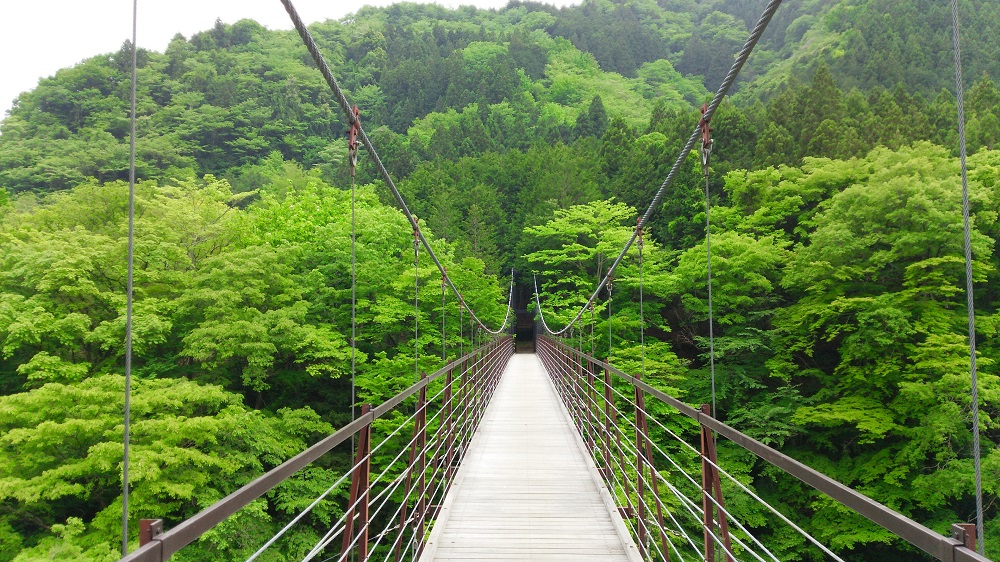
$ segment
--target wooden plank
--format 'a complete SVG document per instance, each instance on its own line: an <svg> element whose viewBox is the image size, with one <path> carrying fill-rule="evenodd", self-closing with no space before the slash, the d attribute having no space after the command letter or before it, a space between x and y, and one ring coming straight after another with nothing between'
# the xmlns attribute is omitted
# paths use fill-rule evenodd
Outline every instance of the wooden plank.
<svg viewBox="0 0 1000 562"><path fill-rule="evenodd" d="M455 483L443 505L441 515L432 530L422 560L529 560L626 561L638 559L638 553L617 512L610 510L592 462L569 421L547 375L534 354L517 354L511 358L482 423L457 474Z"/></svg>

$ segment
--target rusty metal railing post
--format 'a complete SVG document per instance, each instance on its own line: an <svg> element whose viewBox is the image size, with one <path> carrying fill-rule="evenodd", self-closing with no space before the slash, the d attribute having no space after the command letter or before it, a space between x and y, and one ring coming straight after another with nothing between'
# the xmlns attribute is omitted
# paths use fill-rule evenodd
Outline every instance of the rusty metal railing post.
<svg viewBox="0 0 1000 562"><path fill-rule="evenodd" d="M596 450L596 440L595 435L598 422L598 416L595 410L597 406L596 387L596 379L594 371L594 364L589 358L587 361L587 404L589 429L587 443L592 455L594 455Z"/></svg>
<svg viewBox="0 0 1000 562"><path fill-rule="evenodd" d="M651 439L649 431L648 418L646 410L645 393L639 386L635 384L636 428L637 448L644 464L649 468L650 482L656 510L657 522L660 537L661 551L669 562L669 554L663 514L663 508L659 493L658 476L653 459ZM641 467L638 473L641 482L643 474ZM642 381L642 374L635 375L637 380Z"/></svg>
<svg viewBox="0 0 1000 562"><path fill-rule="evenodd" d="M418 438L416 443L418 474L417 496L416 509L414 515L417 522L416 531L416 554L415 559L419 557L423 549L425 534L425 527L427 507L426 492L426 467L427 453L426 449L427 439L426 416L427 410L427 387L423 386L418 394L416 423L418 427ZM421 380L425 380L427 376L426 372L421 372Z"/></svg>
<svg viewBox="0 0 1000 562"><path fill-rule="evenodd" d="M610 451L611 429L611 414L613 402L613 395L611 385L611 375L608 369L603 369L604 410L603 462L605 466L601 468L604 472L605 480L610 483L611 479L612 470Z"/></svg>
<svg viewBox="0 0 1000 562"><path fill-rule="evenodd" d="M370 457L371 423L367 422L359 432L355 462L356 466L352 474L351 483L351 490L348 502L349 508L345 520L346 528L343 536L341 552L341 559L347 554L353 541L355 504L358 513L359 527L359 534L357 549L360 561L367 559L369 524L368 526L370 491ZM371 404L363 404L360 416L366 416L371 410Z"/></svg>
<svg viewBox="0 0 1000 562"><path fill-rule="evenodd" d="M418 393L409 457L407 468L408 473L405 481L404 494L397 526L399 531L393 545L396 562L402 560L402 541L408 518L408 499L413 488L415 467L419 467L419 473L417 477L417 497L414 501L413 518L414 522L413 531L419 549L421 544L419 537L423 536L422 532L418 533L418 528L422 526L422 519L424 506L425 470L425 456L426 430L425 426L426 414L426 385ZM421 372L421 382L427 377L426 373Z"/></svg>
<svg viewBox="0 0 1000 562"><path fill-rule="evenodd" d="M646 464L652 460L646 457L646 437L643 430L643 426L646 421L644 409L641 405L642 397L642 390L635 386L634 391L635 416L636 474L636 481L637 499L636 503L637 513L637 541L640 554L644 559L648 558L647 546L646 507L644 498L645 492L645 483L644 474ZM637 373L636 378L641 380L641 373Z"/></svg>
<svg viewBox="0 0 1000 562"><path fill-rule="evenodd" d="M714 513L718 511L718 522L723 543L725 545L727 562L734 562L729 553L732 551L727 519L721 508L724 504L722 495L720 475L716 469L717 459L715 443L711 430L702 423L701 428L702 472L702 481L704 540L705 556L707 560L714 560L714 552L715 540L712 530L716 527ZM709 405L703 404L700 411L706 415L710 415L711 409ZM716 501L720 508L716 510Z"/></svg>
<svg viewBox="0 0 1000 562"><path fill-rule="evenodd" d="M139 524L139 541L140 547L145 545L161 534L163 533L163 519L140 519Z"/></svg>
<svg viewBox="0 0 1000 562"><path fill-rule="evenodd" d="M442 492L442 497L447 494L448 489L448 485L452 480L454 473L453 461L454 459L454 425L453 415L454 411L452 394L453 384L453 371L449 370L446 375L445 388L443 395L443 407L445 408L444 419L444 435L446 440L445 457L445 467L444 476L446 483Z"/></svg>
<svg viewBox="0 0 1000 562"><path fill-rule="evenodd" d="M585 432L586 423L584 414L583 393L583 363L581 358L574 359L571 352L566 353L574 367L574 402L575 406L574 410L579 433L583 436Z"/></svg>
<svg viewBox="0 0 1000 562"><path fill-rule="evenodd" d="M952 538L962 542L966 548L972 551L977 551L977 530L975 524L963 523L959 524L953 524L951 528L952 532Z"/></svg>
<svg viewBox="0 0 1000 562"><path fill-rule="evenodd" d="M469 359L464 359L461 364L459 395L459 417L462 423L456 427L456 432L458 433L457 452L460 462L464 457L467 445L466 440L465 429L469 422L468 397L469 391L468 387L469 383Z"/></svg>

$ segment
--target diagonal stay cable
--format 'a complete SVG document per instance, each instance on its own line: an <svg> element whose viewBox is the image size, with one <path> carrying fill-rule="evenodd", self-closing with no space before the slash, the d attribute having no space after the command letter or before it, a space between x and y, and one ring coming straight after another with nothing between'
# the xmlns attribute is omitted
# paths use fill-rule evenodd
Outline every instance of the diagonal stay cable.
<svg viewBox="0 0 1000 562"><path fill-rule="evenodd" d="M654 477L665 484L691 516L693 520L698 521L703 530L707 530L712 536L717 544L735 559L735 555L724 544L721 537L715 534L714 530L707 528L701 520L703 510L695 501L689 498L658 472L654 471ZM624 475L625 470L618 458L626 458L634 453L638 455L638 451L627 439L621 442L617 439L609 443L617 449L619 457L612 456L612 460ZM737 538L733 537L739 545L743 547L760 561L765 562ZM661 499L657 496L656 501L665 508ZM724 512L731 518L731 514ZM713 499L714 504L719 504ZM644 481L648 483L643 476Z"/></svg>
<svg viewBox="0 0 1000 562"><path fill-rule="evenodd" d="M712 495L705 496L724 514L731 520L755 543L774 560L778 560L770 550L742 525L740 521L718 501ZM650 441L651 446L669 461L682 475L696 487L700 489L697 482L682 468L674 461L672 457L661 449L654 441ZM637 431L640 431L638 425L614 404L610 404L616 413ZM612 390L620 396L627 402L646 415L648 419L652 417L649 413L637 406L634 402L612 387ZM673 490L672 484L656 471L656 477ZM629 443L627 453L635 452L638 456L639 451ZM586 381L581 382L596 392L596 388ZM756 554L751 551L753 556L760 559Z"/></svg>
<svg viewBox="0 0 1000 562"><path fill-rule="evenodd" d="M839 562L844 562L841 558L807 532L733 476L718 464L705 457L704 460L753 498L757 502L765 507L794 530L815 545L827 555ZM698 449L680 437L646 409L638 408L647 418L681 444L700 456ZM652 447L670 463L681 474L697 488L698 483L665 452L655 441L650 440ZM611 385L612 393L635 406L633 401L615 387ZM613 409L634 427L635 425L617 406L612 405ZM589 383L583 382L591 389L597 391ZM709 496L710 500L718 506L714 499Z"/></svg>
<svg viewBox="0 0 1000 562"><path fill-rule="evenodd" d="M416 218L410 210L363 128L359 125L357 129L358 138L367 150L380 175L388 187L425 248L446 282L462 304L466 307L476 323L483 329L494 335L500 334L507 326L510 316L512 300L509 299L507 313L503 323L498 329L494 330L486 326L464 300L463 296L451 279L419 226ZM306 47L334 95L338 104L350 123L354 125L357 120L346 97L321 53L315 41L290 0L281 0L292 21L295 28L304 42Z"/></svg>
<svg viewBox="0 0 1000 562"><path fill-rule="evenodd" d="M256 559L279 539L306 515L321 501L335 489L356 469L363 463L364 459L353 466L332 485L323 492L284 527L275 534L262 546L249 557L245 562L251 562ZM369 459L384 446L416 417L419 412L415 412L407 418L398 423L395 429L381 439L371 450L364 458ZM331 527L331 534L346 516L346 514ZM443 393L444 388L430 398L431 402ZM378 482L384 473L373 480L372 485ZM390 465L400 458L405 450L392 461ZM431 422L438 415L431 416Z"/></svg>
<svg viewBox="0 0 1000 562"><path fill-rule="evenodd" d="M381 504L372 511L369 518L375 518L389 500L390 496L402 483L404 477L413 472L414 466L410 464L403 472L387 483L385 489L369 500L372 505L382 499ZM328 546L344 529L339 525L346 518L346 513L352 510L359 505L361 497L349 506L345 513L316 545L307 556L306 560L311 559ZM404 454L416 441L418 436L414 435L400 450L395 457L378 476L373 479L369 489L373 489ZM435 434L421 450L420 454L424 455L436 446L433 454L437 455L440 451L443 444L439 434ZM383 439L379 446L368 453L370 459L377 450L411 421L416 417L417 411L408 418L399 424L395 430ZM424 410L444 392L446 387L440 390L428 400ZM426 422L430 424L442 414L443 409L438 409ZM471 380L460 385L460 389L467 387L475 383ZM399 512L398 508L392 519L394 520ZM359 540L356 536L351 547ZM369 524L365 524L362 529L369 528Z"/></svg>
<svg viewBox="0 0 1000 562"><path fill-rule="evenodd" d="M618 471L610 470L610 480L605 477L609 487L617 493L618 488L624 489L626 485L618 476L619 471L623 476L627 472L620 459L627 457L618 439L611 440L609 435L604 438L608 446L617 449L620 454L618 456L612 455L606 462L617 467ZM665 512L678 530L680 535L684 537L691 546L696 553L698 548L682 526L674 517L668 508ZM683 494L668 482L665 482L670 490L675 496L681 504L685 504L686 497L682 498ZM632 523L630 518L623 518L626 524L633 534L638 534L637 530ZM683 562L683 558L672 541L668 541ZM666 508L661 498L656 497L656 503L662 508ZM664 559L667 559L660 550L659 546L654 544L656 549ZM621 428L616 425L616 430L621 433ZM555 358L554 354L550 351L550 357ZM611 481L613 479L614 485L610 487ZM544 345L542 353L546 353ZM701 521L696 515L695 520ZM644 476L642 479L648 484ZM627 502L631 502L627 495ZM649 508L645 501L642 500L645 505ZM616 407L615 411L621 413ZM661 480L663 476L657 475ZM554 380L553 384L558 386ZM598 440L603 440L599 436Z"/></svg>
<svg viewBox="0 0 1000 562"><path fill-rule="evenodd" d="M843 559L790 519L719 465L706 457L704 460L712 466L760 504L764 506L786 524L832 558L838 562L844 562ZM678 436L654 417L647 414L648 418L676 440L693 451L696 455L700 453L696 448ZM652 446L672 463L672 459L660 448L656 442L652 442Z"/></svg>
<svg viewBox="0 0 1000 562"><path fill-rule="evenodd" d="M639 230L646 225L655 209L663 198L666 189L673 181L697 140L701 135L700 122L681 151L676 161L645 212L638 220L636 228L586 303L566 326L556 332L546 328L551 335L561 335L569 329L581 318L587 307L591 306L599 293L606 285L638 236ZM736 60L714 96L703 116L704 121L710 121L716 110L728 92L780 4L782 0L770 0L738 55Z"/></svg>
<svg viewBox="0 0 1000 562"><path fill-rule="evenodd" d="M733 476L718 464L709 459L703 459L716 469L760 504L765 507L794 530L836 561L843 562L841 558L807 532ZM698 449L680 437L647 410L642 408L637 408L651 421L681 444L700 456ZM673 459L670 455L660 448L656 441L650 440L652 447L670 463L681 474L697 488L699 484L682 468ZM610 388L614 394L635 406L633 401L612 385ZM622 417L623 417L635 428L635 424L615 405L611 407ZM583 381L592 390L596 390L589 382ZM721 508L713 498L709 497L711 501Z"/></svg>

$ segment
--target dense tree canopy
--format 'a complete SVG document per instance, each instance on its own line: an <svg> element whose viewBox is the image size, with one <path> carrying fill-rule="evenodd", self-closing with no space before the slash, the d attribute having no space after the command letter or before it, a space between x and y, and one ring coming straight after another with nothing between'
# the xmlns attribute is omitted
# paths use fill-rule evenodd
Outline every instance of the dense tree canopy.
<svg viewBox="0 0 1000 562"><path fill-rule="evenodd" d="M612 286L573 330L579 344L693 404L710 401L705 197L711 207L715 366L720 418L938 531L973 517L965 288L959 168L947 6L882 0L784 3L712 123L715 145L707 178L697 152L682 162L646 228L641 271L636 247L623 259ZM173 525L350 420L350 180L344 118L296 34L243 21L172 40L164 53L139 51L133 428L136 518L156 515ZM744 0L591 0L565 8L518 1L496 11L401 3L310 26L384 162L466 301L492 326L503 318L508 271L527 294L536 274L546 321L558 328L573 318L650 203L699 120L698 109L725 75L760 7ZM119 51L86 59L24 93L0 125L0 560L114 560L118 533L124 356L129 43ZM421 249L414 267L412 230L363 152L357 172L357 402L377 403L413 383L416 370L436 370L442 345L451 356L470 345L453 294L441 305L440 273ZM1000 425L998 274L1000 270L1000 103L996 0L989 0L964 24L967 126L988 551L995 558L1000 540ZM848 559L912 560L917 554L883 531L720 442L743 480ZM179 554L178 559L243 559L347 467L346 451L337 451ZM731 504L786 560L822 559L746 501ZM299 557L338 514L333 502L322 506L271 555L276 560Z"/></svg>

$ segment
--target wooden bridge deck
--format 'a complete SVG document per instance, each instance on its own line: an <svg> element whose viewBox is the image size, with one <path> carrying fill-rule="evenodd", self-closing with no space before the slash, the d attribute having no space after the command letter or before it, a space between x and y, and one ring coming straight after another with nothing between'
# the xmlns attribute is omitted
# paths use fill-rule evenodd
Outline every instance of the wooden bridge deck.
<svg viewBox="0 0 1000 562"><path fill-rule="evenodd" d="M639 560L638 552L580 440L572 426L544 369L535 354L516 354L510 360L480 427L457 474L455 483L444 503L421 560L539 560L596 561Z"/></svg>

